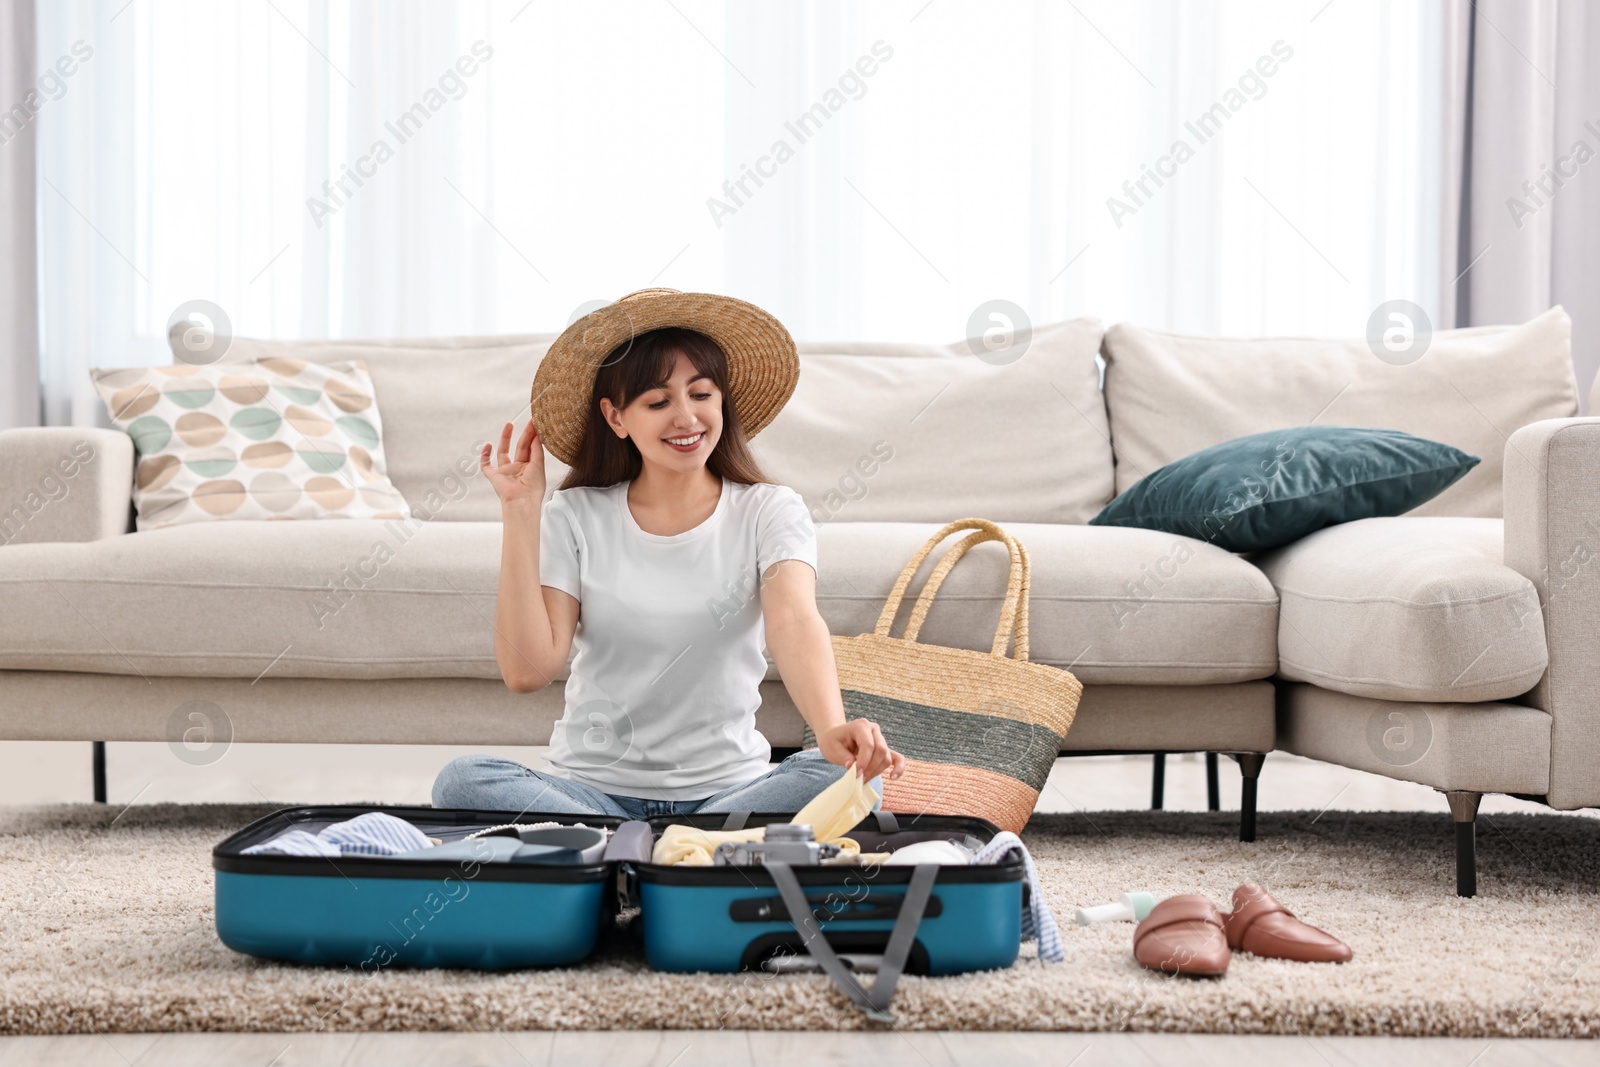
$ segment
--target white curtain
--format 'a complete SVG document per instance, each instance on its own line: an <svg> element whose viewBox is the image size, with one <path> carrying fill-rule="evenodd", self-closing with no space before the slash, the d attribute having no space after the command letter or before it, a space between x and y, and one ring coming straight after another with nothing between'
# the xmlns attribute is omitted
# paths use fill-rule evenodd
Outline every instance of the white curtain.
<svg viewBox="0 0 1600 1067"><path fill-rule="evenodd" d="M1589 392L1600 366L1600 265L1594 250L1600 241L1600 183L1590 175L1600 154L1600 74L1590 65L1600 45L1600 12L1586 0L1452 0L1445 10L1443 98L1445 121L1441 278L1445 293L1442 324L1463 326L1525 320L1560 302L1572 317L1572 352L1582 409L1589 411Z"/></svg>
<svg viewBox="0 0 1600 1067"><path fill-rule="evenodd" d="M960 339L978 306L1003 298L1039 323L1077 315L1210 333L1360 335L1374 306L1397 296L1438 308L1439 33L1432 5L1076 0L963 5L945 0L745 4L712 0L632 0L602 5L527 3L334 3L321 0L84 0L40 5L38 58L51 64L81 39L94 49L70 90L40 117L41 364L48 423L106 424L86 368L167 362L163 331L174 309L196 298L217 303L240 335L290 337L556 332L582 304L652 285L733 293L774 311L800 339Z"/></svg>
<svg viewBox="0 0 1600 1067"><path fill-rule="evenodd" d="M0 430L39 423L40 396L37 360L37 295L35 182L36 108L42 110L50 93L41 91L34 61L34 0L15 0L0 7L0 102L0 168Z"/></svg>

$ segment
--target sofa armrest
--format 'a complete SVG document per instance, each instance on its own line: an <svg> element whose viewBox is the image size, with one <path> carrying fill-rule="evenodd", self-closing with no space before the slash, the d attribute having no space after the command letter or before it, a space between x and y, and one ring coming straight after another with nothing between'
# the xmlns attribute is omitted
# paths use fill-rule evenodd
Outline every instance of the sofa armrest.
<svg viewBox="0 0 1600 1067"><path fill-rule="evenodd" d="M0 546L30 543L91 541L118 536L129 531L134 459L132 439L123 431L98 427L23 427L0 431Z"/></svg>
<svg viewBox="0 0 1600 1067"><path fill-rule="evenodd" d="M1549 803L1558 810L1600 805L1600 418L1566 418L1539 421L1515 431L1507 441L1504 489L1504 563L1532 581L1538 591L1549 652L1548 668L1526 700L1552 717Z"/></svg>

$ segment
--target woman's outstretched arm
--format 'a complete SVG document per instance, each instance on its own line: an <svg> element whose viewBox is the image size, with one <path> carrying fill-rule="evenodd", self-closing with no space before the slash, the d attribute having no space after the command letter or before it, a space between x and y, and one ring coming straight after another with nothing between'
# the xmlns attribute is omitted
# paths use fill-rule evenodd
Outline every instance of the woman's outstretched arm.
<svg viewBox="0 0 1600 1067"><path fill-rule="evenodd" d="M568 656L579 613L579 602L566 592L540 585L540 527L545 481L542 445L530 419L511 454L512 423L506 423L500 437L497 466L489 464L491 445L486 443L480 456L480 468L502 501L502 550L494 630L495 658L507 687L517 693L533 692L549 684Z"/></svg>
<svg viewBox="0 0 1600 1067"><path fill-rule="evenodd" d="M494 643L496 659L504 681L513 692L530 693L546 687L568 658L579 615L579 601L564 591L540 585L539 561L540 511L537 505L502 503L502 553L496 610Z"/></svg>
<svg viewBox="0 0 1600 1067"><path fill-rule="evenodd" d="M804 560L783 560L773 565L761 584L761 598L767 645L789 694L818 739L818 749L830 762L845 766L856 765L865 780L886 772L894 779L903 772L904 757L890 749L878 725L864 718L846 721L829 631L815 604L815 573Z"/></svg>

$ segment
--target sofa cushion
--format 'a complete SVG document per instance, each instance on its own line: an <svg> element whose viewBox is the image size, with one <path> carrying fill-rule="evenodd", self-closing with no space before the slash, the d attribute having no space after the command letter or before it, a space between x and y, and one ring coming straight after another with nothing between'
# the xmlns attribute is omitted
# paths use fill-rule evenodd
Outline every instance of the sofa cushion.
<svg viewBox="0 0 1600 1067"><path fill-rule="evenodd" d="M237 364L197 365L186 363L142 368L92 369L90 375L116 426L129 434L140 456L131 488L140 532L184 523L268 519L407 518L409 506L388 477L381 418L365 363L357 360L317 364L289 358L265 358Z"/></svg>
<svg viewBox="0 0 1600 1067"><path fill-rule="evenodd" d="M492 643L502 524L359 520L299 523L243 520L229 523L193 524L83 544L18 544L0 550L0 668L180 676L370 678L462 677L499 679ZM1030 659L1071 669L1086 684L1209 684L1269 678L1276 667L1276 596L1263 575L1238 557L1214 547L1152 531L1067 525L1008 525L1028 548L1032 565ZM819 607L834 634L870 632L901 568L937 525L833 522L819 527ZM949 575L924 623L922 641L988 652L999 616L1010 561L1002 545L977 545ZM915 591L938 560L934 554L911 583ZM900 633L914 603L908 596L893 632Z"/></svg>
<svg viewBox="0 0 1600 1067"><path fill-rule="evenodd" d="M774 422L752 440L752 450L770 477L799 490L817 520L946 522L957 515L979 514L997 521L1084 522L1112 497L1112 459L1097 356L1103 332L1098 320L1084 318L1038 327L1017 341L1026 345L1018 359L979 360L965 340L950 345L810 342L798 344L802 369L795 393ZM362 359L368 364L384 416L384 443L391 477L420 519L499 520L499 499L477 470L479 449L508 421L526 420L529 384L555 334L443 338L283 341L233 337L223 353L223 362L278 355L316 362ZM546 454L547 483L553 490L567 474L567 466ZM169 336L175 352L184 336L176 330Z"/></svg>
<svg viewBox="0 0 1600 1067"><path fill-rule="evenodd" d="M1437 517L1390 517L1368 519L1326 528L1288 546L1255 556L1253 561L1277 588L1282 615L1279 637L1279 676L1356 696L1390 700L1466 702L1503 700L1526 692L1540 679L1548 660L1539 596L1529 580L1502 564L1503 523L1496 519Z"/></svg>
<svg viewBox="0 0 1600 1067"><path fill-rule="evenodd" d="M222 364L275 356L321 363L361 360L367 364L383 420L382 441L391 480L419 519L498 522L502 514L498 497L478 468L480 450L486 441L496 441L505 422L515 422L519 430L528 418L529 392L535 369L555 334L469 337L283 341L233 337L222 354ZM557 486L569 468L547 453L546 472L549 486ZM179 332L169 335L174 349L182 343Z"/></svg>
<svg viewBox="0 0 1600 1067"><path fill-rule="evenodd" d="M368 678L497 677L492 636L501 523L440 523L411 520L349 519L321 522L253 520L183 525L86 544L21 545L0 549L0 599L18 609L0 614L0 667L175 676Z"/></svg>
<svg viewBox="0 0 1600 1067"><path fill-rule="evenodd" d="M1504 464L1528 462L1505 448L1505 436L1534 421L1576 415L1579 403L1570 350L1570 319L1559 305L1523 325L1477 327L1436 332L1419 360L1396 366L1378 358L1365 340L1316 340L1300 338L1231 339L1178 334L1119 324L1108 329L1103 349L1106 362L1105 395L1117 458L1117 492L1173 460L1230 439L1289 426L1313 424L1388 427L1442 442L1483 458L1481 464L1452 486L1411 514L1501 517Z"/></svg>
<svg viewBox="0 0 1600 1067"><path fill-rule="evenodd" d="M1275 669L1276 596L1262 574L1239 557L1198 541L1152 531L1054 524L1007 523L1004 528L1026 546L1031 561L1030 660L1070 669L1084 684L1217 684L1270 677ZM838 523L819 526L819 605L832 633L852 635L872 631L901 568L938 526L912 523ZM1009 572L1009 556L1001 544L978 543L947 575L924 621L918 641L985 652L991 649ZM923 581L957 539L951 537L925 561L911 582L890 635L901 635Z"/></svg>
<svg viewBox="0 0 1600 1067"><path fill-rule="evenodd" d="M811 342L799 344L801 371L795 393L769 427L751 441L752 450L770 476L802 493L816 521L945 523L959 516L977 515L999 522L1084 523L1112 497L1112 456L1096 358L1103 330L1096 319L1078 319L1034 328L1020 358L992 362L975 356L966 340L949 345Z"/></svg>
<svg viewBox="0 0 1600 1067"><path fill-rule="evenodd" d="M1398 515L1437 495L1481 461L1449 446L1390 429L1347 427L1290 427L1227 441L1170 463L1135 483L1091 520L1092 525L1131 526L1182 534L1237 552L1276 548L1330 525L1369 517Z"/></svg>

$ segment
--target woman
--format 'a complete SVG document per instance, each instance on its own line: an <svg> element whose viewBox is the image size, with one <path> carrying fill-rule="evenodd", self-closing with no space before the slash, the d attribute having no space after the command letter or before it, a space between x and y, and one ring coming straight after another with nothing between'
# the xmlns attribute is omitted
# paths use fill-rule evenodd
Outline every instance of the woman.
<svg viewBox="0 0 1600 1067"><path fill-rule="evenodd" d="M576 645L562 718L553 728L546 771L487 755L464 756L443 768L432 788L434 806L638 817L733 810L795 812L846 772L863 776L881 801L883 771L899 778L905 763L869 719L845 720L829 633L815 603L816 538L801 495L764 477L746 444L786 403L799 377L795 344L781 323L754 305L727 297L651 288L627 296L575 322L554 343L536 372L530 420L511 452L512 423L503 426L495 466L485 444L479 466L502 500L503 538L494 648L503 679L513 691L526 694L548 685ZM771 747L754 726L765 662L762 639L818 743L769 769ZM546 447L572 469L546 504L543 454Z"/></svg>

